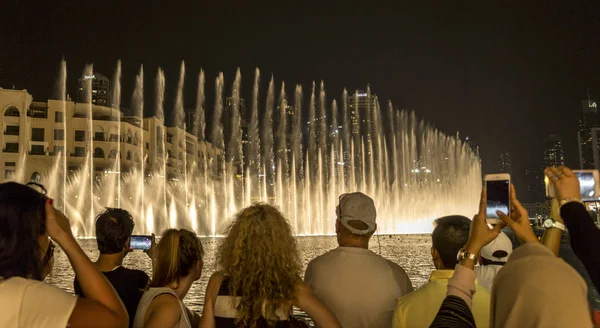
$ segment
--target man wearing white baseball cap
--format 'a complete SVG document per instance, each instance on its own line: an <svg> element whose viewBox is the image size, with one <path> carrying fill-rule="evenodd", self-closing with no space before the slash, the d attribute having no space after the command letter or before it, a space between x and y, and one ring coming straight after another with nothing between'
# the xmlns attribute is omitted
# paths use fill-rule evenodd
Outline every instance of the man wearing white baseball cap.
<svg viewBox="0 0 600 328"><path fill-rule="evenodd" d="M339 247L324 254L314 259L309 263L305 273L305 281L313 290L315 294L336 316L344 328L373 327L390 327L393 313L397 298L414 290L405 271L398 265L368 250L369 240L376 230L376 210L373 200L365 194L358 192L341 195L336 210L336 231Z"/></svg>
<svg viewBox="0 0 600 328"><path fill-rule="evenodd" d="M501 269L508 259L513 250L513 246L511 241L507 235L502 231L494 240L481 249L480 256L480 265L475 267L475 270L478 284L491 291L494 279L499 270Z"/></svg>

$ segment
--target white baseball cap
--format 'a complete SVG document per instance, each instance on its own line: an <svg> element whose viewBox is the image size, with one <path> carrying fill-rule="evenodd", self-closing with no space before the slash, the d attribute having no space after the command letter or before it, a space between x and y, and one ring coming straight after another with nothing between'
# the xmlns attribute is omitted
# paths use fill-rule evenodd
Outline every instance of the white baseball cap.
<svg viewBox="0 0 600 328"><path fill-rule="evenodd" d="M480 253L481 257L491 261L498 262L506 262L513 250L513 246L511 241L507 235L503 232L499 232L501 233L491 242L482 248Z"/></svg>
<svg viewBox="0 0 600 328"><path fill-rule="evenodd" d="M373 200L365 194L358 192L342 194L339 199L339 203L336 209L337 216L343 226L345 227L353 233L358 235L362 235L370 233L376 230L376 209ZM369 227L364 230L353 228L349 223L349 221L359 221L364 223Z"/></svg>

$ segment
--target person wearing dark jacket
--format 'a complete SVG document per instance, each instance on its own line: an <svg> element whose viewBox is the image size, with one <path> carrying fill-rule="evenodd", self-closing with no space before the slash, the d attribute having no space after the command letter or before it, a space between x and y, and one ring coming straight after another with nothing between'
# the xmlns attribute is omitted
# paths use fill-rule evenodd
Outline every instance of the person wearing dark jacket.
<svg viewBox="0 0 600 328"><path fill-rule="evenodd" d="M570 241L573 251L585 267L592 282L596 289L600 289L600 255L600 231L587 211L585 206L580 199L580 187L578 177L567 167L562 166L558 167L550 167L545 170L545 174L550 180L558 198L560 209L560 215L563 219L570 235Z"/></svg>

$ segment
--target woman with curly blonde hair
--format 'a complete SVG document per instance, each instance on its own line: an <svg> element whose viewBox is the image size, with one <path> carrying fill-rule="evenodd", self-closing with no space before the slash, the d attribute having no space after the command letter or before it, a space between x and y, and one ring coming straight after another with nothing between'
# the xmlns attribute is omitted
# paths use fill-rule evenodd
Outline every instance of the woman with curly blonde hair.
<svg viewBox="0 0 600 328"><path fill-rule="evenodd" d="M306 312L319 327L341 327L339 321L314 295L312 291L301 279L301 262L296 241L289 223L277 209L272 206L264 204L256 204L239 211L228 230L227 236L219 247L217 255L218 266L222 269L211 276L206 291L201 327L247 327L251 328L264 327L291 327L290 318L293 306L298 307Z"/></svg>

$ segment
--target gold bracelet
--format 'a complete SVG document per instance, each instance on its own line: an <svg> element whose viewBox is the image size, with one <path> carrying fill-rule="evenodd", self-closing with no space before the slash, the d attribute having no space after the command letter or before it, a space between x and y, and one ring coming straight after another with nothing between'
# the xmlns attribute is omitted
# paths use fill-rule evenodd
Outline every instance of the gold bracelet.
<svg viewBox="0 0 600 328"><path fill-rule="evenodd" d="M576 199L568 197L560 201L559 205L559 209L560 208L566 204L572 202L576 202L581 204L585 206L585 205L580 199Z"/></svg>

